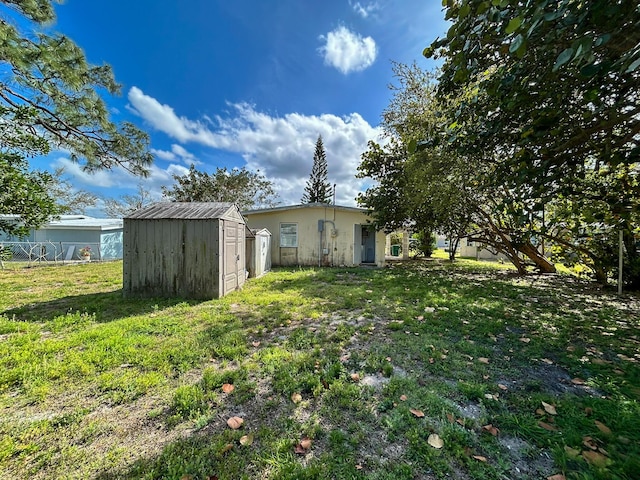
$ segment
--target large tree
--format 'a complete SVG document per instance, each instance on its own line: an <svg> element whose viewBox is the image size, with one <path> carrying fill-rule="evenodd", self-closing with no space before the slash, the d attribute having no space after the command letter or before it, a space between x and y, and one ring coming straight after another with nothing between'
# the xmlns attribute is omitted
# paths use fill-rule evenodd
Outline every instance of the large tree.
<svg viewBox="0 0 640 480"><path fill-rule="evenodd" d="M53 149L63 149L88 172L118 166L138 175L146 175L153 156L148 152L148 136L132 124L125 122L118 124L110 120L107 107L100 93L118 94L120 90L108 65L93 65L88 63L81 48L64 35L49 33L42 27L54 22L55 14L51 0L4 0L0 21L0 123L0 152L18 155L24 157L48 154ZM51 209L24 213L22 220L35 227L56 211ZM25 179L29 180L29 168L21 168ZM0 210L7 210L8 205L0 204ZM41 209L46 207L46 202L36 207Z"/></svg>
<svg viewBox="0 0 640 480"><path fill-rule="evenodd" d="M47 172L28 169L28 163L21 156L15 153L5 153L0 151L0 206L2 215L17 216L6 220L0 219L0 230L11 236L22 237L28 235L31 226L44 224L53 215L64 213L64 209L52 194L49 186L53 181L53 176Z"/></svg>
<svg viewBox="0 0 640 480"><path fill-rule="evenodd" d="M463 156L486 151L495 158L495 183L513 191L525 191L542 206L560 200L575 207L557 209L570 216L563 221L576 234L562 247L577 254L586 247L582 239L591 231L623 231L629 273L640 272L640 261L635 246L637 231L637 213L640 209L640 56L640 7L636 0L549 1L537 0L522 2L471 0L446 0L446 17L452 24L445 38L437 40L424 51L426 56L444 58L438 91L442 97L457 96L472 84L476 86L474 95L462 102L451 120L450 141ZM611 247L599 248L594 244L601 265L612 264ZM581 214L579 205L598 207L597 221ZM631 286L640 286L639 275L627 280ZM605 185L617 185L615 190L606 189Z"/></svg>
<svg viewBox="0 0 640 480"><path fill-rule="evenodd" d="M469 92L453 100L438 98L432 75L413 65L394 64L394 71L399 82L389 105L383 114L383 128L390 141L383 147L371 142L359 167L359 176L373 178L377 183L358 197L358 202L371 210L377 225L389 230L408 225L420 231L436 229L454 240L466 237L506 256L522 274L526 272L527 263L532 262L542 271L553 272L556 268L535 248L535 230L538 221L534 218L535 206L528 199L526 193L495 186L492 180L496 176L495 159L482 151L462 155L448 144L450 117Z"/></svg>
<svg viewBox="0 0 640 480"><path fill-rule="evenodd" d="M245 168L228 170L224 168L217 168L215 172L211 174L197 170L193 164L186 175L173 175L175 182L171 187L162 186L163 195L172 201L181 202L231 202L237 204L241 210L259 207L271 207L278 203L278 197L271 182L258 172L251 172Z"/></svg>
<svg viewBox="0 0 640 480"><path fill-rule="evenodd" d="M301 200L302 203L331 203L333 192L331 185L328 180L328 166L324 147L322 137L319 135L315 147L312 170L309 178L305 187L303 196Z"/></svg>

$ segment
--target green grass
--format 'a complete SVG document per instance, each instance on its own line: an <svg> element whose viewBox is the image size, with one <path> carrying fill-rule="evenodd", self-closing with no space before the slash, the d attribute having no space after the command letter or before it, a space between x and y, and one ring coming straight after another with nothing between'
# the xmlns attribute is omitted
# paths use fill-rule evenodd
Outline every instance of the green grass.
<svg viewBox="0 0 640 480"><path fill-rule="evenodd" d="M621 298L571 276L517 277L510 266L464 259L452 264L440 259L400 263L384 269L281 269L247 283L244 289L219 300L202 302L180 299L124 299L121 294L121 262L0 270L0 478L124 478L411 479L415 478L536 479L562 473L569 479L633 478L640 469L640 298L627 295ZM245 422L235 431L225 422L235 415ZM438 450L428 443L437 434L445 445ZM303 438L312 440L309 449L299 448ZM545 410L545 404L555 406L555 415Z"/></svg>

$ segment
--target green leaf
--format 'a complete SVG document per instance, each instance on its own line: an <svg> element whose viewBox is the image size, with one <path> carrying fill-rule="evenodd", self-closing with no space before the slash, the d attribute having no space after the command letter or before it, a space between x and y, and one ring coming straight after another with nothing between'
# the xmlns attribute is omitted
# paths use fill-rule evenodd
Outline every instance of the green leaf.
<svg viewBox="0 0 640 480"><path fill-rule="evenodd" d="M629 65L630 66L626 69L625 73L629 73L633 71L640 66L640 58L639 58Z"/></svg>
<svg viewBox="0 0 640 480"><path fill-rule="evenodd" d="M508 24L505 31L508 34L514 33L520 26L522 24L522 20L524 20L520 17L516 17L512 19L511 19Z"/></svg>
<svg viewBox="0 0 640 480"><path fill-rule="evenodd" d="M522 45L524 41L524 37L520 34L518 34L514 39L509 48L509 53L513 53L519 50L519 49Z"/></svg>
<svg viewBox="0 0 640 480"><path fill-rule="evenodd" d="M407 149L409 153L415 153L417 149L417 142L413 137L409 142L407 146Z"/></svg>
<svg viewBox="0 0 640 480"><path fill-rule="evenodd" d="M566 49L562 52L560 54L557 58L554 66L552 70L555 72L560 67L569 61L573 55L574 51L572 47Z"/></svg>
<svg viewBox="0 0 640 480"><path fill-rule="evenodd" d="M482 2L478 7L476 13L479 15L481 15L489 9L491 5L488 1L484 1L486 2Z"/></svg>

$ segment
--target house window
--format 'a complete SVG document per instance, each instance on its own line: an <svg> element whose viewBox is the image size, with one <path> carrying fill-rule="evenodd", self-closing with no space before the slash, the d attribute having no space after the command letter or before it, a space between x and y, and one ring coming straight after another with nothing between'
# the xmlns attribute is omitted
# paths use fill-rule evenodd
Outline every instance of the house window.
<svg viewBox="0 0 640 480"><path fill-rule="evenodd" d="M280 223L280 247L298 247L297 223Z"/></svg>

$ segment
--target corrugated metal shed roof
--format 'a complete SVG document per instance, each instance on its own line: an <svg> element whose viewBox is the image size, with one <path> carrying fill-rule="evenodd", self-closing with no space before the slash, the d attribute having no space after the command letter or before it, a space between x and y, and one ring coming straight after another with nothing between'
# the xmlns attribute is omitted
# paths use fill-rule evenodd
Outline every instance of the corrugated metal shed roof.
<svg viewBox="0 0 640 480"><path fill-rule="evenodd" d="M162 202L137 210L125 218L132 219L208 219L223 218L233 210L238 211L237 207L234 203L218 202Z"/></svg>

